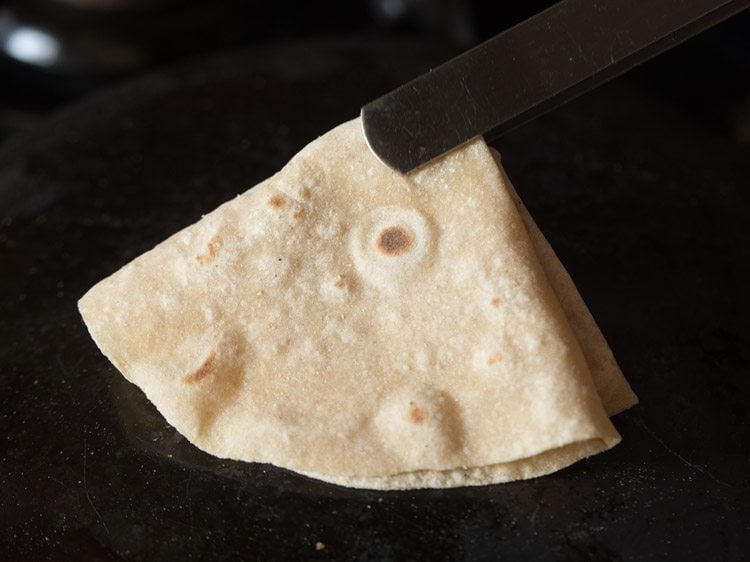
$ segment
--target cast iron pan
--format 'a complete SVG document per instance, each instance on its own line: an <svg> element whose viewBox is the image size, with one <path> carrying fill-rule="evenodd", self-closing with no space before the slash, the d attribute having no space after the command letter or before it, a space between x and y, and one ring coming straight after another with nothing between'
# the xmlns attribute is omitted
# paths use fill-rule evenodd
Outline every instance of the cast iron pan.
<svg viewBox="0 0 750 562"><path fill-rule="evenodd" d="M274 48L201 60L112 89L58 115L41 128L0 151L0 461L0 559L328 559L405 560L421 559L630 560L669 557L682 560L735 560L747 555L750 495L748 366L745 285L739 274L748 243L747 162L734 146L690 124L688 118L622 79L511 134L500 145L509 174L580 288L642 403L614 420L625 440L614 449L549 476L524 482L475 488L390 493L351 490L315 481L272 466L219 460L197 451L169 426L136 387L126 382L98 351L77 314L76 301L91 285L204 213L276 171L301 147L339 122L355 116L361 104L448 57L447 50L417 44L350 42Z"/></svg>

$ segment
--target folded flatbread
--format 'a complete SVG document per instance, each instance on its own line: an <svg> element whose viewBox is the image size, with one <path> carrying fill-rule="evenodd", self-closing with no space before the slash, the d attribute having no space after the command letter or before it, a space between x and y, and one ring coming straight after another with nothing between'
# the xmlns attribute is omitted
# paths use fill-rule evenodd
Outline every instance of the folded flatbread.
<svg viewBox="0 0 750 562"><path fill-rule="evenodd" d="M339 126L303 149L282 171L156 246L92 288L79 302L81 314L99 348L126 377L140 387L170 423L200 449L220 457L275 464L326 481L354 487L390 489L476 485L528 478L552 472L614 445L621 439L607 417L637 401L574 285L522 205L487 146L478 139L408 177L381 165L367 148L358 119Z"/></svg>

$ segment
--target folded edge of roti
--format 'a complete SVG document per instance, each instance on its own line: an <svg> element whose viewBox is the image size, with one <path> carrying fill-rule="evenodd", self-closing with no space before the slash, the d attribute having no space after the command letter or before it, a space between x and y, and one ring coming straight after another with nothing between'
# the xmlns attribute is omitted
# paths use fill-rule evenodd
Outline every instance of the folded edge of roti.
<svg viewBox="0 0 750 562"><path fill-rule="evenodd" d="M398 175L376 160L365 144L358 119L339 126L303 149L282 171L158 245L92 288L79 302L80 312L99 348L127 378L139 386L169 422L199 448L219 457L270 463L331 482L357 487L390 489L488 484L546 474L614 445L621 440L604 411L582 352L540 262L511 192L486 145L479 139L411 176Z"/></svg>
<svg viewBox="0 0 750 562"><path fill-rule="evenodd" d="M509 179L501 163L501 154L493 148L489 148L501 173L503 183L513 198L527 229L533 246L553 290L558 298L570 325L577 338L587 362L598 394L609 416L615 415L637 404L638 399L623 374L605 338L567 271L537 225Z"/></svg>

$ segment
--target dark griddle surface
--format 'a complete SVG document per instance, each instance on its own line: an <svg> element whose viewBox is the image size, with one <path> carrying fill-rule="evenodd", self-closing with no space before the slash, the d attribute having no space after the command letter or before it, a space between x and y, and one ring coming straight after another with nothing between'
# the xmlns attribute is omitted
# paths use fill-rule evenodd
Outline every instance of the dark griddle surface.
<svg viewBox="0 0 750 562"><path fill-rule="evenodd" d="M0 152L0 558L5 559L333 559L389 560L436 559L637 560L667 557L682 560L737 560L750 549L750 498L747 279L742 268L750 238L747 222L748 157L624 78L506 137L500 145L508 172L588 302L643 404L614 419L625 440L617 448L547 477L519 483L467 489L389 493L349 490L311 480L271 466L217 460L198 451L169 427L137 388L126 382L96 349L78 315L74 303L92 284L212 208L279 169L300 147L338 123L355 116L361 104L448 57L445 51L418 45L333 43L225 55L165 71L89 99Z"/></svg>

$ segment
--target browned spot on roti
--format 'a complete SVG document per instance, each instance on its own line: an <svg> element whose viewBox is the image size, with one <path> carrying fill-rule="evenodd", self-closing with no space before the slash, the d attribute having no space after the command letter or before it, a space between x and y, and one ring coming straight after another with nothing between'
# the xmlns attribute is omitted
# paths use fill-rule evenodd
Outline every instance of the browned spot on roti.
<svg viewBox="0 0 750 562"><path fill-rule="evenodd" d="M383 253L390 256L398 256L408 251L411 247L413 243L413 237L406 229L401 226L392 226L385 229L381 232L376 244L379 250Z"/></svg>
<svg viewBox="0 0 750 562"><path fill-rule="evenodd" d="M428 414L425 409L420 407L413 402L409 402L409 408L408 417L411 422L416 424L420 424L427 420Z"/></svg>
<svg viewBox="0 0 750 562"><path fill-rule="evenodd" d="M310 197L310 189L307 187L303 187L300 193L303 199L306 199Z"/></svg>
<svg viewBox="0 0 750 562"><path fill-rule="evenodd" d="M344 278L343 275L338 275L334 285L337 288L344 288L345 284Z"/></svg>
<svg viewBox="0 0 750 562"><path fill-rule="evenodd" d="M492 365L499 363L501 361L501 357L500 353L496 352L492 352L489 356L487 362L487 364L491 366Z"/></svg>
<svg viewBox="0 0 750 562"><path fill-rule="evenodd" d="M195 258L198 263L201 264L207 263L213 260L217 255L218 250L220 246L220 240L218 236L213 236L209 241L207 245L205 253L197 256Z"/></svg>
<svg viewBox="0 0 750 562"><path fill-rule="evenodd" d="M500 304L500 298L498 297L493 297L490 302L491 302L491 305L496 308L499 308Z"/></svg>
<svg viewBox="0 0 750 562"><path fill-rule="evenodd" d="M290 343L290 339L289 338L285 338L285 339L276 343L275 348L275 353L276 355L280 355L286 352L289 347Z"/></svg>
<svg viewBox="0 0 750 562"><path fill-rule="evenodd" d="M286 201L284 197L280 195L276 194L269 198L267 203L270 208L274 210L280 210L285 207Z"/></svg>
<svg viewBox="0 0 750 562"><path fill-rule="evenodd" d="M211 373L216 357L216 351L212 351L195 371L183 377L183 382L187 384L193 384L201 382L204 379Z"/></svg>
<svg viewBox="0 0 750 562"><path fill-rule="evenodd" d="M303 211L301 208L297 208L292 214L293 219L298 220L302 217L303 213Z"/></svg>

